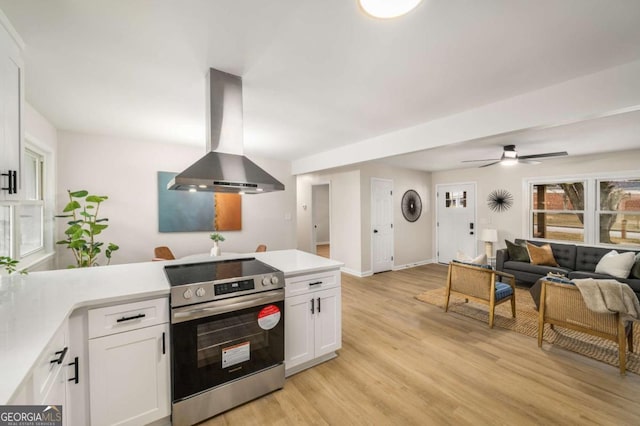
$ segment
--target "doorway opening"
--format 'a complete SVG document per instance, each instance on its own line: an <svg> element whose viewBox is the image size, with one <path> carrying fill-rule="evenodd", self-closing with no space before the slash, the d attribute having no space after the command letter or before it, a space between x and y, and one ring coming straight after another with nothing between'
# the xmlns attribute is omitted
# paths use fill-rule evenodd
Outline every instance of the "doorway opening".
<svg viewBox="0 0 640 426"><path fill-rule="evenodd" d="M317 255L328 258L331 258L330 208L330 183L324 183L322 184L316 184L312 185L312 227L311 231L312 235L312 249Z"/></svg>

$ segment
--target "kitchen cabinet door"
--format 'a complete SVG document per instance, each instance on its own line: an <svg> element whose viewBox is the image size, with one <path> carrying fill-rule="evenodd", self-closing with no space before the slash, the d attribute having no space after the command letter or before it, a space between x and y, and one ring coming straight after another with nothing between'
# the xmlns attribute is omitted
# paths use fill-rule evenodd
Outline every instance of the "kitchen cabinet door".
<svg viewBox="0 0 640 426"><path fill-rule="evenodd" d="M314 301L309 294L285 298L285 368L288 369L304 363L314 358L314 315L311 311Z"/></svg>
<svg viewBox="0 0 640 426"><path fill-rule="evenodd" d="M90 400L91 422L92 426L109 425L136 425L147 424L170 415L170 370L168 338L170 327L167 323L106 336L89 340L90 378Z"/></svg>
<svg viewBox="0 0 640 426"><path fill-rule="evenodd" d="M313 296L316 302L316 315L314 323L315 345L315 358L335 351L341 348L341 287L315 292Z"/></svg>
<svg viewBox="0 0 640 426"><path fill-rule="evenodd" d="M7 190L0 190L0 200L15 200L19 198L18 190L20 175L22 140L22 125L21 121L22 107L22 70L21 59L8 49L5 43L0 43L1 48L0 55L0 172L0 188L7 188L11 187L11 191ZM0 32L0 37L6 36L5 32Z"/></svg>

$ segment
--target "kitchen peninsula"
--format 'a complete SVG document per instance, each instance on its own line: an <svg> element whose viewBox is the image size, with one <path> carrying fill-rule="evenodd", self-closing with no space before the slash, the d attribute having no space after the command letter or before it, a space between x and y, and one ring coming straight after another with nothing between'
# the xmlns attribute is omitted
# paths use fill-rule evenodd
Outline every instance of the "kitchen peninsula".
<svg viewBox="0 0 640 426"><path fill-rule="evenodd" d="M297 308L307 292L306 283L318 280L317 276L326 277L328 289L314 288L313 292L330 291L337 300L338 338L341 332L339 316L340 282L339 269L342 263L293 249L241 255L229 255L213 258L206 256L174 261L127 264L93 268L37 272L27 275L2 276L0 284L0 361L4 367L0 379L0 404L40 404L59 403L55 401L47 401L47 396L55 386L55 381L74 384L74 370L86 373L90 362L85 340L76 338L84 332L73 329L87 327L87 320L72 322L79 312L86 318L87 311L105 311L114 306L156 300L164 303L153 305L157 312L147 318L167 316L169 312L163 312L170 289L164 270L164 265L253 257L285 273L285 319L286 335L292 346L287 345L285 362L287 376L336 355L335 350L340 348L340 341L316 353L303 349L305 342L298 342L299 327L290 328L286 319L294 320ZM76 411L89 412L89 387L84 387L79 398L72 398L64 406L69 419L77 418ZM62 347L68 348L69 355L60 366L62 380L51 377L57 361L49 356L65 357L67 350L62 353ZM46 350L59 342L59 348L50 354ZM157 324L149 322L149 326L163 326L159 319ZM60 330L66 326L68 331L63 334ZM39 371L42 364L46 367L44 372ZM167 407L171 403L167 394ZM305 315L307 303L304 299ZM65 424L74 424L72 420Z"/></svg>

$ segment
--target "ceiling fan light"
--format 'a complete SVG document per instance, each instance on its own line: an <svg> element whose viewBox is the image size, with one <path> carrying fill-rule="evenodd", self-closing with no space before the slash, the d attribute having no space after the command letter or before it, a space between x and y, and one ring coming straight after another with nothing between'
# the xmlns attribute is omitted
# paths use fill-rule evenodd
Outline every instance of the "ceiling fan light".
<svg viewBox="0 0 640 426"><path fill-rule="evenodd" d="M412 10L420 4L422 0L358 0L358 2L363 11L369 15L376 18L388 19L398 17L406 14Z"/></svg>
<svg viewBox="0 0 640 426"><path fill-rule="evenodd" d="M519 161L515 158L506 158L500 161L501 166L502 165L507 166L512 166L517 164L518 162Z"/></svg>

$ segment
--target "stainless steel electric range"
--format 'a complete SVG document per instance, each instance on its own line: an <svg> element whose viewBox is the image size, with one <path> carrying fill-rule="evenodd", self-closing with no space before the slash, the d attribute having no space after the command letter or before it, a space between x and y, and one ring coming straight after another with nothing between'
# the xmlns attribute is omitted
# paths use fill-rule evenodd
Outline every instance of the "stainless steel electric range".
<svg viewBox="0 0 640 426"><path fill-rule="evenodd" d="M282 272L253 258L164 266L171 288L172 407L172 421L174 425L191 425L272 391L282 388L284 384L284 276Z"/></svg>

